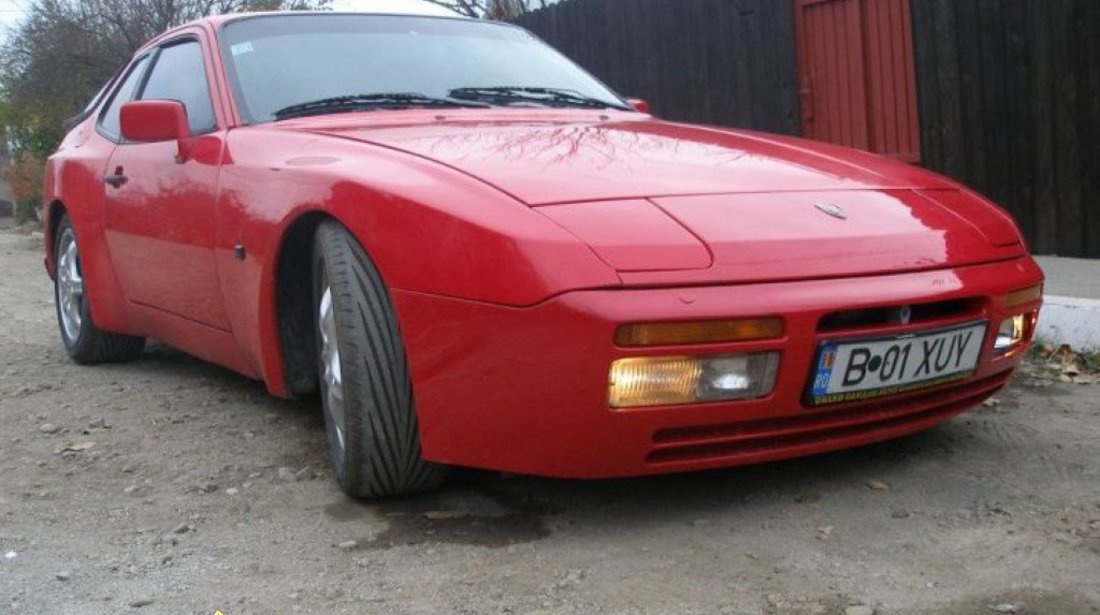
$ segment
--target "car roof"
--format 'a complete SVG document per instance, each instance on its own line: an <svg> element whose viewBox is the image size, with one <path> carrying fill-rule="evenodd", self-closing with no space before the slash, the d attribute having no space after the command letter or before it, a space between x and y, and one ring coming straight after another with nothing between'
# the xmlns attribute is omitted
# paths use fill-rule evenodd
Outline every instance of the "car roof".
<svg viewBox="0 0 1100 615"><path fill-rule="evenodd" d="M410 17L442 19L465 21L483 21L457 14L451 15L445 15L426 13L374 12L366 11L313 11L270 11L242 12L213 15L179 26L181 28L202 23L208 23L216 27L235 21L259 17L288 16L372 16L395 17Z"/></svg>
<svg viewBox="0 0 1100 615"><path fill-rule="evenodd" d="M208 16L179 25L158 35L141 47L145 49L156 45L164 40L173 36L180 31L198 26L208 25L216 30L228 23L261 17L323 16L344 16L411 17L429 19L436 19L485 23L485 21L456 14L452 16L448 15L388 12L350 11L330 11L305 10L301 11L266 11L230 13ZM502 25L511 25L504 22L490 22Z"/></svg>

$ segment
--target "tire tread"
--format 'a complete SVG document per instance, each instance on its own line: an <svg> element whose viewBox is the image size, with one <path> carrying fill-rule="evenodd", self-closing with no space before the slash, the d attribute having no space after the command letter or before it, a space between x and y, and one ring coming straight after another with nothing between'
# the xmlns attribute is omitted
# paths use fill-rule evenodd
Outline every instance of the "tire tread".
<svg viewBox="0 0 1100 615"><path fill-rule="evenodd" d="M317 233L317 251L324 262L334 297L344 368L344 382L347 417L347 465L342 477L337 473L343 487L350 494L361 497L378 497L405 494L430 489L442 483L446 468L423 460L410 375L398 325L385 284L367 253L344 227L332 221L320 224Z"/></svg>

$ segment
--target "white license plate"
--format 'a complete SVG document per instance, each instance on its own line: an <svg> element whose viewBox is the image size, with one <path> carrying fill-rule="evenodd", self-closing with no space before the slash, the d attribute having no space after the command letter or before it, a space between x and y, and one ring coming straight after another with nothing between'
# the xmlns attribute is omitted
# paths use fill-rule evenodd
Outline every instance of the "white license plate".
<svg viewBox="0 0 1100 615"><path fill-rule="evenodd" d="M808 402L815 405L856 401L904 392L963 379L975 372L983 347L987 323L982 322L882 339L827 342L820 345Z"/></svg>

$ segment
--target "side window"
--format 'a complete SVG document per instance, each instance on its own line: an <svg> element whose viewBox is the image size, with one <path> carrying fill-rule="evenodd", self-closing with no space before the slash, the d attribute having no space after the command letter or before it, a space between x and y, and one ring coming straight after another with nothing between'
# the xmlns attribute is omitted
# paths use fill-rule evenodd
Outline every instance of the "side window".
<svg viewBox="0 0 1100 615"><path fill-rule="evenodd" d="M87 117L98 105L104 96L105 93L115 81L118 73L117 72L103 85L99 89L93 97L89 101L82 110L81 114Z"/></svg>
<svg viewBox="0 0 1100 615"><path fill-rule="evenodd" d="M198 42L190 41L168 46L161 49L144 88L140 96L141 100L175 100L183 103L186 109L192 134L208 133L217 127L204 65L203 52Z"/></svg>
<svg viewBox="0 0 1100 615"><path fill-rule="evenodd" d="M148 55L137 61L133 66L130 71L120 83L113 94L110 104L106 108L100 119L100 127L111 136L116 138L120 137L120 110L123 105L133 99L148 61Z"/></svg>

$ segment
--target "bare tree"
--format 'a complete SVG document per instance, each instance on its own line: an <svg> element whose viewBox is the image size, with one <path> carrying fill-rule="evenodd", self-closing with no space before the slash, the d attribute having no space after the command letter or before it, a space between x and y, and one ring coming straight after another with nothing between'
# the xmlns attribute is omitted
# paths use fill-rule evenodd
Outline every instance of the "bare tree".
<svg viewBox="0 0 1100 615"><path fill-rule="evenodd" d="M450 9L464 16L476 18L505 19L511 17L515 17L534 10L540 9L552 4L554 0L424 0L431 3Z"/></svg>
<svg viewBox="0 0 1100 615"><path fill-rule="evenodd" d="M35 0L30 3L26 18L10 32L0 52L0 138L6 133L18 152L29 149L39 156L51 150L60 136L61 121L79 111L106 80L147 40L171 27L211 14L254 10L324 8L332 0Z"/></svg>
<svg viewBox="0 0 1100 615"><path fill-rule="evenodd" d="M0 140L12 149L13 159L0 171L15 186L40 186L41 161L54 150L62 136L62 121L80 111L113 73L120 68L145 41L172 27L210 14L262 10L324 8L332 0L30 0L26 18L12 30L0 50ZM18 194L19 206L34 205L34 195L25 189Z"/></svg>
<svg viewBox="0 0 1100 615"><path fill-rule="evenodd" d="M84 6L108 25L126 38L127 43L133 50L146 40L173 26L209 15L236 12L315 9L330 4L330 0L116 0L68 0L72 3Z"/></svg>

